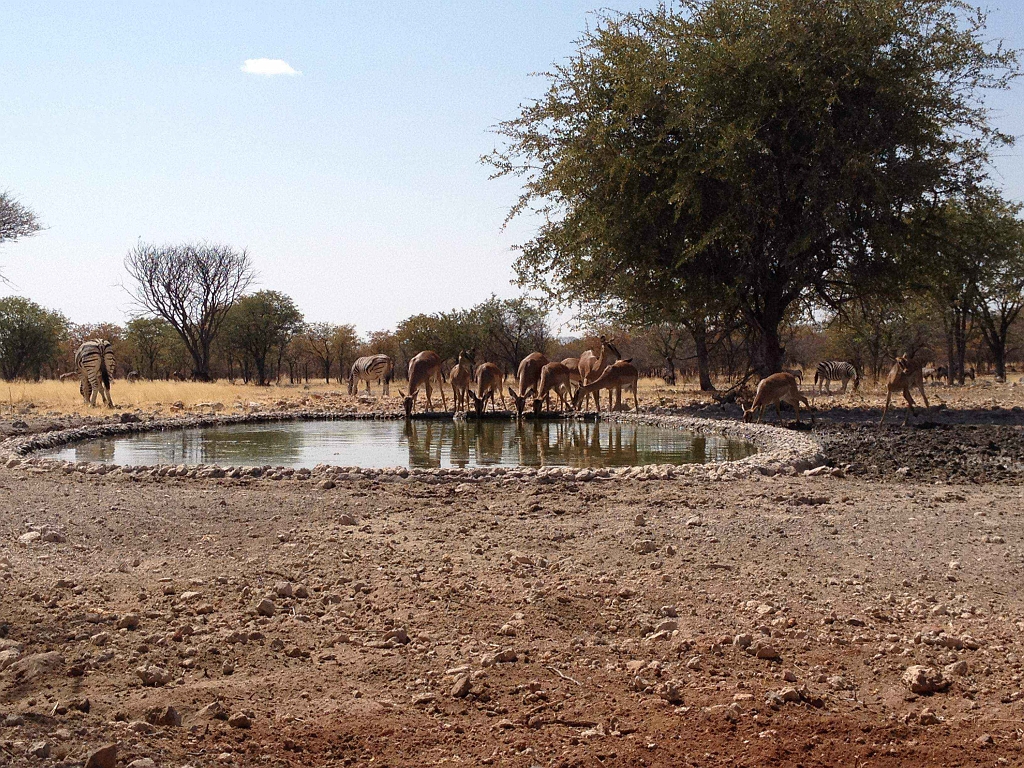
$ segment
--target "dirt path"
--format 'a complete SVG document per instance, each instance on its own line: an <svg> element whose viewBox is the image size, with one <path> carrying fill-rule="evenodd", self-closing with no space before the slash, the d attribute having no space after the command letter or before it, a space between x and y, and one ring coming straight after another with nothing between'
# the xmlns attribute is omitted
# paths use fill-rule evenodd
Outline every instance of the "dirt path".
<svg viewBox="0 0 1024 768"><path fill-rule="evenodd" d="M1022 495L1017 487L942 485L907 477L898 483L826 478L778 478L736 483L448 484L345 482L328 491L297 481L183 481L0 472L0 668L0 765L82 765L91 749L116 741L121 766L148 757L158 766L253 765L992 765L1021 762L1021 631L1024 627ZM901 677L914 664L938 671L942 693L914 695ZM160 684L143 686L138 669Z"/></svg>

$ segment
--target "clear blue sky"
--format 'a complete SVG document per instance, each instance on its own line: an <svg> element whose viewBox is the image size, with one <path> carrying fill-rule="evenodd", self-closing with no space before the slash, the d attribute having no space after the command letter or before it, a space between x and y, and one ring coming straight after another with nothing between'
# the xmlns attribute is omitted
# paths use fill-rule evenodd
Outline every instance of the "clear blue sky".
<svg viewBox="0 0 1024 768"><path fill-rule="evenodd" d="M495 145L488 128L541 92L544 80L528 76L569 55L595 7L630 11L645 3L608 0L420 2L4 2L0 72L0 185L37 211L47 230L0 250L0 268L11 283L0 295L19 294L61 311L76 322L123 321L133 308L122 288L124 255L139 238L157 243L206 238L250 249L263 286L292 295L309 320L354 323L362 332L391 326L408 315L471 305L491 295L513 296L511 246L532 233L525 220L502 232L501 224L518 191L513 181L493 182L478 159ZM991 36L1024 48L1024 3L1005 1L991 8ZM1014 134L1024 134L1024 82L992 100L998 124ZM997 158L996 178L1013 198L1024 199L1024 143ZM260 58L281 59L301 74L270 76L242 72L243 61Z"/></svg>

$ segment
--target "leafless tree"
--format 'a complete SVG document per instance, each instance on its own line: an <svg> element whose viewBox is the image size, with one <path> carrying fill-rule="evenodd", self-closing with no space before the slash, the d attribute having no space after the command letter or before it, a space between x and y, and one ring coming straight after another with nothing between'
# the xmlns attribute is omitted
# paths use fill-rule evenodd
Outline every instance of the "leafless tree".
<svg viewBox="0 0 1024 768"><path fill-rule="evenodd" d="M34 212L21 203L8 192L0 192L0 244L34 234L42 228Z"/></svg>
<svg viewBox="0 0 1024 768"><path fill-rule="evenodd" d="M210 355L211 345L222 325L228 310L253 282L255 275L247 252L225 245L202 242L157 246L140 242L126 257L125 267L136 284L130 292L141 310L164 318L179 335L193 360L193 375L196 380L210 381Z"/></svg>

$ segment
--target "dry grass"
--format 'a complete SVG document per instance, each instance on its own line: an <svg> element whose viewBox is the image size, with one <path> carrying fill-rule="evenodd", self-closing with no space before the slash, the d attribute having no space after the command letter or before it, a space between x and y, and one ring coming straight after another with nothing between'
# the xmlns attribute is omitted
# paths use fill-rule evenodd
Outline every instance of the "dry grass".
<svg viewBox="0 0 1024 768"><path fill-rule="evenodd" d="M212 382L143 381L132 383L119 379L112 382L111 395L116 407L128 410L154 411L169 408L173 403L180 402L186 409L205 403L222 403L228 410L236 403L272 403L282 399L292 401L312 393L342 395L347 392L345 384L321 384L261 387L219 381ZM103 412L103 408L91 408L82 401L77 380L67 381L46 380L37 382L11 382L0 385L0 406L6 411L22 412L30 406L41 411L82 414Z"/></svg>
<svg viewBox="0 0 1024 768"><path fill-rule="evenodd" d="M400 408L398 389L405 384L393 381L389 400L381 402L379 385L373 388L373 399L360 401L348 395L345 382L317 383L263 387L218 381L210 383L166 381L143 381L132 383L119 379L114 381L111 394L118 409L151 412L170 412L172 404L180 402L186 410L206 404L221 403L228 412L237 404L259 403L264 406L285 402L297 405L303 401L334 406L359 405L363 408ZM48 381L0 383L0 414L41 413L99 415L106 411L102 408L91 408L83 403L76 381ZM1021 375L1015 374L1011 383L997 383L990 377L979 377L978 381L962 388L926 383L929 402L955 408L1024 405L1024 387L1017 382ZM640 379L639 398L642 405L685 405L697 400L711 402L710 393L700 392L697 380L680 380L676 386L669 387L660 379ZM841 404L849 407L880 406L885 400L885 383L866 380L855 394L851 388L846 394L818 395L812 393L813 383L805 377L803 391L818 408ZM717 384L724 390L729 384L721 381Z"/></svg>

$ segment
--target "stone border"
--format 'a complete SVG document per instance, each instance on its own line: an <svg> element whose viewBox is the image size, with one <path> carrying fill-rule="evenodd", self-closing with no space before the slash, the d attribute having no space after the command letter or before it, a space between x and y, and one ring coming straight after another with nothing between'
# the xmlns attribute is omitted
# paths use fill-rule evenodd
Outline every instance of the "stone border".
<svg viewBox="0 0 1024 768"><path fill-rule="evenodd" d="M679 465L648 465L618 468L579 469L560 467L437 468L433 469L340 467L321 464L313 468L243 467L208 465L184 465L126 466L97 462L74 462L30 456L33 451L57 447L83 440L158 431L236 424L302 420L399 420L403 413L361 413L302 410L235 415L201 415L93 425L15 437L0 442L0 462L9 468L21 467L99 475L124 475L202 478L251 478L319 480L322 488L333 487L334 481L371 478L397 480L411 478L430 483L451 480L515 479L548 482L559 480L587 481L614 478L632 478L644 480L681 478L734 479L756 475L796 474L825 464L822 446L812 435L767 425L659 414L603 413L605 420L647 424L748 441L757 446L758 453L737 461Z"/></svg>

